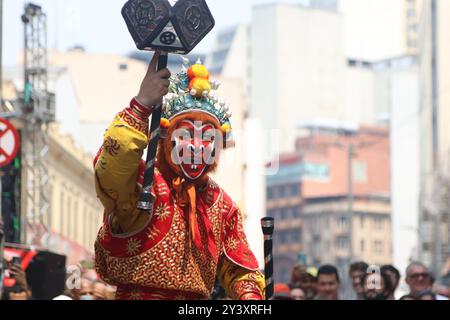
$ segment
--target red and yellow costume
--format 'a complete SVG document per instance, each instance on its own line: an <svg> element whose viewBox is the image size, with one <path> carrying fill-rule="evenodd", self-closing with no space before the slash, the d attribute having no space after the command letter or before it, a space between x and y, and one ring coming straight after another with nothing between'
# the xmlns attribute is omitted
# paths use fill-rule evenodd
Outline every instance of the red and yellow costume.
<svg viewBox="0 0 450 320"><path fill-rule="evenodd" d="M264 278L258 270L258 263L250 249L243 231L242 215L238 207L224 191L205 173L199 180L189 181L166 157L171 146L170 137L160 141L154 185L152 191L156 198L152 215L136 209L136 205L142 185L145 164L141 159L148 142L149 117L150 112L134 98L128 107L117 115L104 136L104 143L95 161L96 185L97 193L105 209L104 224L99 232L95 247L97 271L105 281L118 287L117 296L118 300L139 299L186 299L190 300L209 299L217 277L231 299L256 300L263 299ZM171 118L168 132L184 119L207 119L220 129L221 123L207 114L193 110Z"/></svg>

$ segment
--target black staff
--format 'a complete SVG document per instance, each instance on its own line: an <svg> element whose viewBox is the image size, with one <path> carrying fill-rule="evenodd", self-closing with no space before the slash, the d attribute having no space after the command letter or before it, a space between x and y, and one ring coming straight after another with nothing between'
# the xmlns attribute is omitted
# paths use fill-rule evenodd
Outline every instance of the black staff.
<svg viewBox="0 0 450 320"><path fill-rule="evenodd" d="M264 236L264 246L265 266L264 271L265 269L265 277L266 285L265 292L267 301L273 296L274 289L273 268L273 242L274 222L274 218L263 218L261 221L262 229Z"/></svg>
<svg viewBox="0 0 450 320"><path fill-rule="evenodd" d="M166 53L161 55L158 60L158 71L167 67L168 53L187 54L213 29L215 22L205 0L180 0L176 1L160 0L129 0L122 9L122 14L138 49L143 50L154 51L158 49ZM158 142L160 138L160 125L162 108L160 104L153 113L150 134L150 139L147 157L146 170L144 176L143 190L140 196L137 207L146 212L152 212L154 200L151 194L151 189L153 184Z"/></svg>
<svg viewBox="0 0 450 320"><path fill-rule="evenodd" d="M151 193L151 189L154 181L154 174L156 163L156 158L158 143L161 138L161 130L160 126L162 114L162 100L161 102L152 113L152 118L150 132L150 139L147 153L146 168L144 175L143 189L140 195L137 206L138 209L146 211L150 213L153 209L154 198ZM167 67L168 55L166 52L161 52L158 61L157 72Z"/></svg>

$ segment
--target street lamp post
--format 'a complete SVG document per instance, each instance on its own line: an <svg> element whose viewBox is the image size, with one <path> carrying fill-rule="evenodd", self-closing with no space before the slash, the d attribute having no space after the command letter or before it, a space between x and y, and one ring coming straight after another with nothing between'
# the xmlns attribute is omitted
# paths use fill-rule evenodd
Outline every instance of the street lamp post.
<svg viewBox="0 0 450 320"><path fill-rule="evenodd" d="M349 240L349 263L351 264L353 260L353 204L353 162L354 150L355 146L351 143L347 146L348 164L348 215L350 220L349 225L349 233L350 235Z"/></svg>

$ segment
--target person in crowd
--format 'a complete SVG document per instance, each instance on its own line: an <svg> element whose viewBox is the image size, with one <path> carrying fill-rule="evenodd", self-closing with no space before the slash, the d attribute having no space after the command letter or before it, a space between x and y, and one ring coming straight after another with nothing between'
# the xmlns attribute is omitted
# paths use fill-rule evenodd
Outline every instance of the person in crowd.
<svg viewBox="0 0 450 320"><path fill-rule="evenodd" d="M9 271L9 277L15 280L15 285L9 288L4 288L2 300L32 300L32 292L28 284L25 272L19 264L16 264L11 261L5 261Z"/></svg>
<svg viewBox="0 0 450 320"><path fill-rule="evenodd" d="M435 293L430 290L426 290L418 294L418 300L437 300L436 295Z"/></svg>
<svg viewBox="0 0 450 320"><path fill-rule="evenodd" d="M405 295L403 296L398 300L413 300L411 301L417 300L416 298L408 294L409 295Z"/></svg>
<svg viewBox="0 0 450 320"><path fill-rule="evenodd" d="M294 300L306 300L305 298L305 294L303 290L299 287L297 288L292 288L290 292L290 297Z"/></svg>
<svg viewBox="0 0 450 320"><path fill-rule="evenodd" d="M106 286L106 300L115 300L115 296L117 288L115 286L107 285Z"/></svg>
<svg viewBox="0 0 450 320"><path fill-rule="evenodd" d="M450 287L444 286L446 285L438 285L435 290L438 295L448 298L450 298Z"/></svg>
<svg viewBox="0 0 450 320"><path fill-rule="evenodd" d="M317 269L313 268L307 268L302 265L298 265L293 268L290 285L289 285L291 289L298 288L302 289L305 295L305 300L313 300L317 293Z"/></svg>
<svg viewBox="0 0 450 320"><path fill-rule="evenodd" d="M425 265L419 262L413 262L407 267L406 272L406 282L410 289L410 295L414 296L414 297L418 298L420 294L426 291L432 291L434 283L434 278ZM448 300L448 298L440 295L436 295L436 300Z"/></svg>
<svg viewBox="0 0 450 320"><path fill-rule="evenodd" d="M352 282L352 287L354 292L356 296L356 300L362 300L364 295L364 290L362 284L362 280L361 280L365 274L366 274L369 267L368 263L362 262L356 262L352 264L351 263L349 270L349 276Z"/></svg>
<svg viewBox="0 0 450 320"><path fill-rule="evenodd" d="M313 300L317 294L317 278L318 270L312 267L307 269L306 273L302 278L302 285L299 287L304 291L306 300Z"/></svg>
<svg viewBox="0 0 450 320"><path fill-rule="evenodd" d="M79 300L95 300L94 287L94 282L90 279L86 278L82 278L81 280L81 284L79 292Z"/></svg>
<svg viewBox="0 0 450 320"><path fill-rule="evenodd" d="M399 285L400 280L401 276L399 270L392 265L383 265L381 268L381 272L385 274L389 277L391 284L391 289L392 289L389 295L389 300L395 300L395 293Z"/></svg>
<svg viewBox="0 0 450 320"><path fill-rule="evenodd" d="M317 278L317 294L314 300L339 300L340 279L339 276L338 271L336 267L331 265L324 265L319 268Z"/></svg>
<svg viewBox="0 0 450 320"><path fill-rule="evenodd" d="M374 273L370 274L366 273L362 276L361 282L363 290L363 300L388 300L392 291L392 286L391 281L389 277L386 273Z"/></svg>
<svg viewBox="0 0 450 320"><path fill-rule="evenodd" d="M293 300L291 297L291 290L287 284L283 283L276 283L274 286L274 293L271 299L269 300Z"/></svg>
<svg viewBox="0 0 450 320"><path fill-rule="evenodd" d="M106 285L103 281L99 280L98 280L94 282L93 287L94 300L107 300L106 297L106 292L107 288Z"/></svg>
<svg viewBox="0 0 450 320"><path fill-rule="evenodd" d="M302 283L302 278L306 272L306 267L303 265L299 264L295 266L294 267L291 274L291 281L289 285L291 289L296 287L300 287Z"/></svg>

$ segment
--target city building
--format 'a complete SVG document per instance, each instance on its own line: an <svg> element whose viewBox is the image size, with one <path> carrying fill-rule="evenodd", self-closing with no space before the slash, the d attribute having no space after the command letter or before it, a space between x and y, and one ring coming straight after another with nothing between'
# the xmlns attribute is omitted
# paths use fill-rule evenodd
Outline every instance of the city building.
<svg viewBox="0 0 450 320"><path fill-rule="evenodd" d="M413 55L418 55L420 47L419 44L419 29L420 19L422 11L424 0L404 0L404 11L403 18L405 22L403 25L404 27L406 38L405 36L406 53Z"/></svg>
<svg viewBox="0 0 450 320"><path fill-rule="evenodd" d="M309 135L297 139L295 152L281 156L279 173L267 177L267 214L276 219L276 231L274 235L274 245L275 277L277 282L288 282L293 265L299 263L306 255L306 264L317 267L328 262L337 265L342 273L344 287L348 289L349 281L346 272L351 262L361 260L380 265L392 262L389 148L389 129L378 126L359 126L355 124L337 123L333 125L326 122L317 121L301 125L310 131Z"/></svg>
<svg viewBox="0 0 450 320"><path fill-rule="evenodd" d="M49 240L49 248L56 252L66 255L68 259L68 264L76 264L84 260L93 259L94 245L98 231L103 221L103 207L96 197L93 169L93 157L85 152L74 140L70 135L60 133L57 126L53 126L50 130L49 151L49 169L51 197L50 208L50 226L52 234Z"/></svg>
<svg viewBox="0 0 450 320"><path fill-rule="evenodd" d="M413 257L417 257L417 244L418 188L418 108L417 79L418 59L412 54L406 55L406 36L402 26L407 23L412 25L420 12L419 1L362 1L343 0L339 1L308 1L301 6L283 4L258 6L254 8L252 20L248 26L243 25L222 31L217 38L215 48L206 61L214 72L242 78L245 84L247 101L246 127L259 132L258 136L266 143L252 146L252 151L246 159L246 180L250 197L246 198L249 212L259 217L261 211L267 212L260 199L265 196L265 180L262 166L254 158L262 158L268 161L277 153L292 151L293 141L303 131L297 127L298 122L319 118L327 119L328 123L339 121L383 125L392 128L391 160L393 189L392 200L394 262L403 269ZM288 31L300 30L294 34ZM406 178L410 182L405 186Z"/></svg>
<svg viewBox="0 0 450 320"><path fill-rule="evenodd" d="M281 5L261 5L254 8L250 29L251 36L249 43L251 47L250 72L251 91L250 95L249 116L260 120L263 128L269 131L277 132L279 136L277 143L280 150L284 152L292 151L298 131L296 127L298 121L312 119L317 117L344 120L342 114L345 103L345 74L347 62L344 43L344 21L342 16L335 12L292 5L279 4ZM273 157L276 148L272 147Z"/></svg>
<svg viewBox="0 0 450 320"><path fill-rule="evenodd" d="M47 224L48 232L46 239L40 239L43 245L48 244L48 249L56 253L66 255L68 264L77 264L85 260L92 260L94 252L94 241L103 219L103 209L96 196L93 175L93 156L85 152L69 134L62 134L57 124L52 124L49 128L49 155L48 159L49 177L49 212ZM3 206L2 214L6 221L5 232L8 236L7 241L16 242L20 241L20 236L16 231L20 229L21 217L24 213L21 209L25 206L26 196L24 177L20 173L23 156L19 153L12 165L1 170L7 179L3 184L2 202ZM13 93L19 91L12 85L13 81L9 81L9 85L4 87L4 97L11 103L11 107L18 109L18 105L15 101L17 97ZM13 117L8 117L11 122L17 129L21 135L24 128L22 122ZM11 175L15 168L19 173ZM9 115L5 111L2 116Z"/></svg>
<svg viewBox="0 0 450 320"><path fill-rule="evenodd" d="M448 187L450 179L448 172L450 165L450 128L447 123L450 118L450 43L447 38L447 31L450 27L450 2L443 0L423 0L422 4L419 33L420 55L420 106L419 110L420 128L420 156L420 211L418 236L419 236L419 259L431 267L438 279L442 276L442 267L450 256L450 218L448 200L450 193Z"/></svg>

